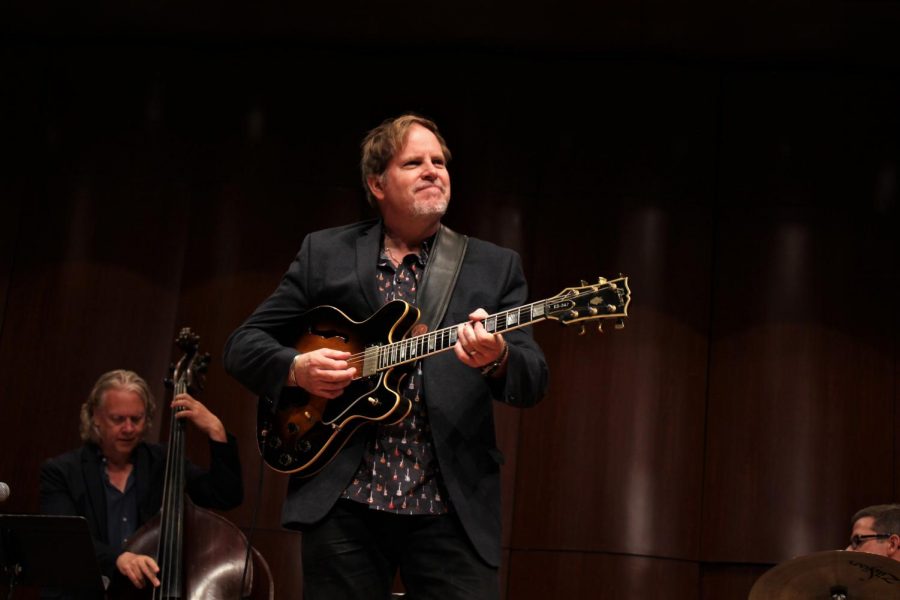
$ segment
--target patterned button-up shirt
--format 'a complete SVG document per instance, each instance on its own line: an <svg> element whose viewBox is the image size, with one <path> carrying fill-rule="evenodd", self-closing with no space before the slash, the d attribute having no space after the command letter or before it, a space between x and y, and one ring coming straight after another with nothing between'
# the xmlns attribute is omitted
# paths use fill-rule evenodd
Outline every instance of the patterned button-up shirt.
<svg viewBox="0 0 900 600"><path fill-rule="evenodd" d="M351 483L340 497L368 504L370 508L402 514L443 514L451 510L443 485L434 451L424 397L421 360L414 366L399 392L412 403L412 410L404 420L394 425L378 425L367 447L361 464ZM418 282L427 262L431 241L425 241L418 255L409 253L395 268L388 253L383 248L378 259L375 285L384 303L399 299L415 305Z"/></svg>

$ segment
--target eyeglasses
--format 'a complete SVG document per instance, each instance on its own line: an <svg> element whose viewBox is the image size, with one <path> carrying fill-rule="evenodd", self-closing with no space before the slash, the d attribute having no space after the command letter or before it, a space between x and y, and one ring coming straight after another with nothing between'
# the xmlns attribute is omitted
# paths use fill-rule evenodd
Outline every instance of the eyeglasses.
<svg viewBox="0 0 900 600"><path fill-rule="evenodd" d="M892 534L886 533L875 533L877 534L853 535L850 539L850 548L854 550L858 548L869 540L878 539L885 539L890 538Z"/></svg>

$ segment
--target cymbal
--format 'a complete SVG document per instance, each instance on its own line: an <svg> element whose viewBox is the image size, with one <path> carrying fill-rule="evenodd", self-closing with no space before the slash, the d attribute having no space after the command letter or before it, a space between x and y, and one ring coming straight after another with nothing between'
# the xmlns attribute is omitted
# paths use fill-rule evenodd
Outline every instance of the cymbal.
<svg viewBox="0 0 900 600"><path fill-rule="evenodd" d="M785 561L762 575L756 582L751 590L748 600L830 600L843 597L838 594L843 593L846 600L875 600L900 599L900 562L878 555L861 552L836 550L821 552Z"/></svg>

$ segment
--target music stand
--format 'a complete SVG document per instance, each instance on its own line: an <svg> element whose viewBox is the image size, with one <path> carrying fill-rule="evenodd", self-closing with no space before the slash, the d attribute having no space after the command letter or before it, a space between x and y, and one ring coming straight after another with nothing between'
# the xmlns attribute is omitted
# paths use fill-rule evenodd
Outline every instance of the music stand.
<svg viewBox="0 0 900 600"><path fill-rule="evenodd" d="M16 586L52 587L86 591L103 592L102 580L86 519L79 516L0 514L0 564L4 577L4 584L9 584L9 597Z"/></svg>

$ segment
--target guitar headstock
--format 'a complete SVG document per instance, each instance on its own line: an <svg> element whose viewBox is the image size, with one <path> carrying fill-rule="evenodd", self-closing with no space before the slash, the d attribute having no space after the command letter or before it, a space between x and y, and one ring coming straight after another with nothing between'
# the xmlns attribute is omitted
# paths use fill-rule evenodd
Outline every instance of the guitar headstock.
<svg viewBox="0 0 900 600"><path fill-rule="evenodd" d="M628 306L631 300L631 293L626 275L610 281L601 277L595 285L582 281L582 286L566 288L558 294L546 301L546 317L567 325L605 319L615 319L615 329L624 328L624 318L628 316ZM602 322L598 327L602 333Z"/></svg>
<svg viewBox="0 0 900 600"><path fill-rule="evenodd" d="M171 376L164 381L166 385L173 388L181 383L190 394L196 394L203 390L205 376L210 360L210 353L199 353L199 336L188 327L181 329L174 343L185 353L177 363L170 366Z"/></svg>

